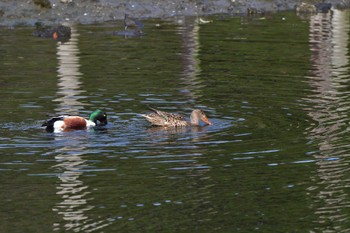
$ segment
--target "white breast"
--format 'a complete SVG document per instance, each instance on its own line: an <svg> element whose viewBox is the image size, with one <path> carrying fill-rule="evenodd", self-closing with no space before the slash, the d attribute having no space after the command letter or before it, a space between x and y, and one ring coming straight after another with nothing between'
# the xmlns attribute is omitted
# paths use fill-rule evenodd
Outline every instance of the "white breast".
<svg viewBox="0 0 350 233"><path fill-rule="evenodd" d="M88 128L96 126L97 125L93 122L89 120L86 120L86 127Z"/></svg>

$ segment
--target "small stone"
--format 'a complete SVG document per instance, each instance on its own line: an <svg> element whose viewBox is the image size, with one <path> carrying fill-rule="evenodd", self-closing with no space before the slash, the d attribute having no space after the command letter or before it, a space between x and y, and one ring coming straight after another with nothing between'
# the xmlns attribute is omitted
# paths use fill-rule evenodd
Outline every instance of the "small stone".
<svg viewBox="0 0 350 233"><path fill-rule="evenodd" d="M41 7L41 8L45 8L50 9L51 7L51 2L48 0L33 0L34 4L35 4Z"/></svg>

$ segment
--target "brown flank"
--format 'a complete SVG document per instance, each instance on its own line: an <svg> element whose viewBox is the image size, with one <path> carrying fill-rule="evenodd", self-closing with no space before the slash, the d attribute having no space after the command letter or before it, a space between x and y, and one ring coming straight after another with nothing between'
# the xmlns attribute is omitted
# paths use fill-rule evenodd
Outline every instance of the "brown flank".
<svg viewBox="0 0 350 233"><path fill-rule="evenodd" d="M64 128L67 129L81 129L86 127L86 122L84 118L77 116L70 116L64 119Z"/></svg>

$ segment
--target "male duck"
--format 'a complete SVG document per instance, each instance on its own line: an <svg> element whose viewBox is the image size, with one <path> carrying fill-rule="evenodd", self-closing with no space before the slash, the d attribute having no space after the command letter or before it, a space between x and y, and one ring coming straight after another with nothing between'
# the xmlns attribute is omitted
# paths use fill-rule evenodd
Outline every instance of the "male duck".
<svg viewBox="0 0 350 233"><path fill-rule="evenodd" d="M191 114L190 117L190 122L186 121L186 120L182 115L178 114L170 113L158 110L150 107L150 109L154 112L152 113L146 114L142 114L142 116L146 118L149 122L156 126L171 127L175 127L194 126L198 126L199 124L199 120L201 120L208 125L212 124L208 119L204 112L202 110L198 109L194 109Z"/></svg>
<svg viewBox="0 0 350 233"><path fill-rule="evenodd" d="M97 110L93 112L90 115L88 120L82 117L78 116L61 116L52 118L49 120L44 122L42 126L42 127L46 127L46 130L50 132L60 132L64 131L75 130L84 129L96 126L102 126L107 124L107 114L101 110Z"/></svg>

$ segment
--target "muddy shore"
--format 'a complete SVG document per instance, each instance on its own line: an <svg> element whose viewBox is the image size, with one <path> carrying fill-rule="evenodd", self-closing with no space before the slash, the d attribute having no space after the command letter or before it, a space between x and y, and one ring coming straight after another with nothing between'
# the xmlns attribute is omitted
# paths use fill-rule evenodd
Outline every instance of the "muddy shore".
<svg viewBox="0 0 350 233"><path fill-rule="evenodd" d="M166 0L142 0L126 1L104 0L23 0L19 1L7 0L0 0L0 26L33 25L39 21L45 24L52 25L66 22L87 24L122 19L126 13L136 18L142 19L151 18L167 18L177 16L187 16L194 15L203 16L213 14L247 14L247 12L259 13L274 12L288 10L295 10L299 1L283 0L272 1L268 0L256 0L252 1L246 0L183 0L176 1ZM350 4L350 0L334 0L328 2L332 3L332 7L340 9L349 8ZM322 1L310 0L303 1L314 4Z"/></svg>

